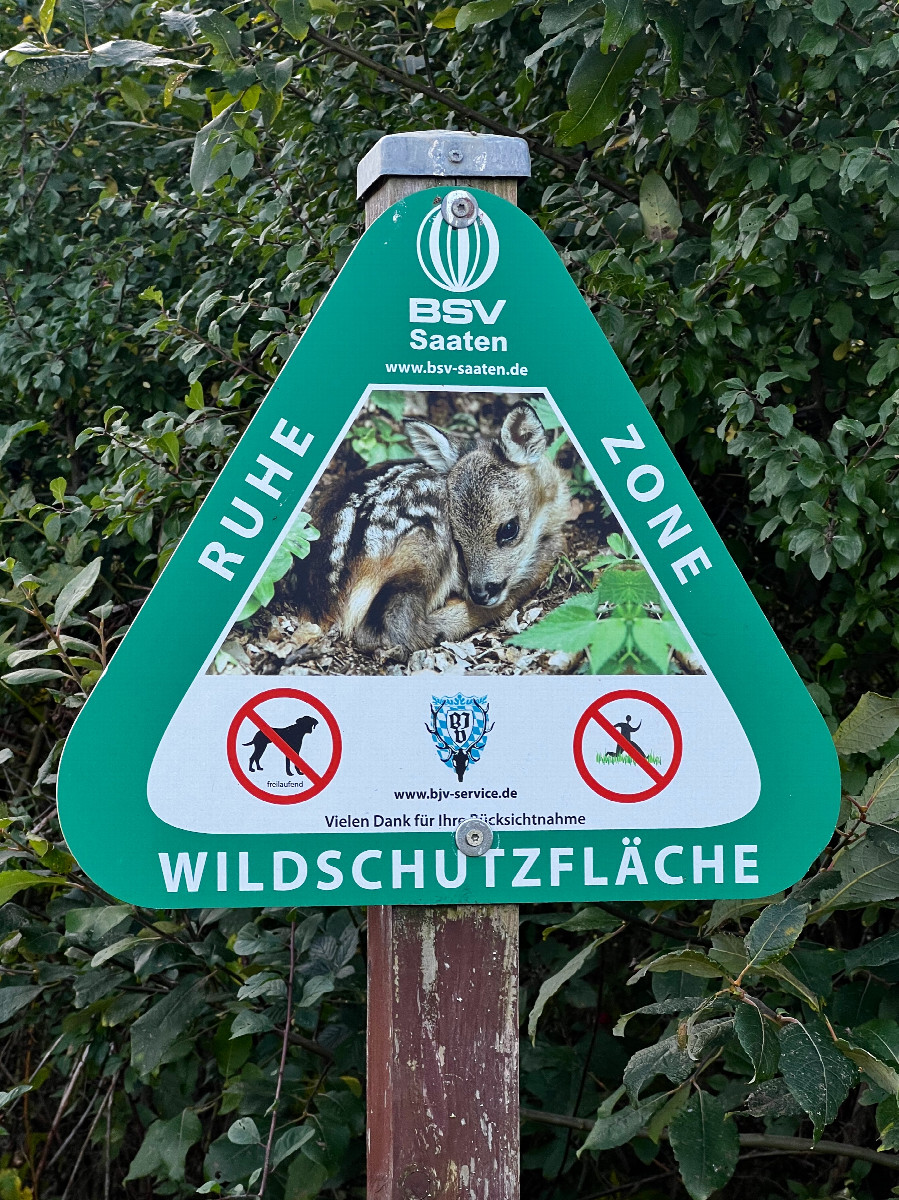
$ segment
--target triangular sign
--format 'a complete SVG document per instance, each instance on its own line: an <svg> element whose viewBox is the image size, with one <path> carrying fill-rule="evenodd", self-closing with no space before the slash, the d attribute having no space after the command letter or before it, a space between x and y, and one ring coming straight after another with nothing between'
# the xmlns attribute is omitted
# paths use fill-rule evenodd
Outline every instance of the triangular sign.
<svg viewBox="0 0 899 1200"><path fill-rule="evenodd" d="M226 466L82 712L66 744L59 776L59 810L69 846L86 872L110 894L148 907L564 901L770 895L799 879L832 832L839 797L838 766L827 728L636 392L549 242L526 215L502 199L472 188L476 219L460 226L440 186L396 203L365 233Z"/></svg>

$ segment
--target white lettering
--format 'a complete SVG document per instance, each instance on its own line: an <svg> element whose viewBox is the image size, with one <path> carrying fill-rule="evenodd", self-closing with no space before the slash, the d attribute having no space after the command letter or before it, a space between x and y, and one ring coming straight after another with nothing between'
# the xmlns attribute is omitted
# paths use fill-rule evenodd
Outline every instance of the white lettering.
<svg viewBox="0 0 899 1200"><path fill-rule="evenodd" d="M601 442L615 465L620 464L620 457L617 452L617 448L626 449L644 449L645 445L635 426L632 424L627 426L627 431L631 436L630 440L615 438L603 438Z"/></svg>
<svg viewBox="0 0 899 1200"><path fill-rule="evenodd" d="M467 324L472 323L471 301L463 299L448 299L443 301L442 307L444 323Z"/></svg>
<svg viewBox="0 0 899 1200"><path fill-rule="evenodd" d="M691 532L691 526L687 524L677 528L677 524L682 516L682 509L676 504L668 509L647 521L648 528L653 528L666 521L664 530L660 534L658 541L659 548L666 548L672 543Z"/></svg>
<svg viewBox="0 0 899 1200"><path fill-rule="evenodd" d="M198 560L199 564L208 568L226 580L233 580L235 573L224 564L231 563L238 565L244 561L244 555L228 553L221 542L212 542L205 547Z"/></svg>
<svg viewBox="0 0 899 1200"><path fill-rule="evenodd" d="M409 318L412 322L435 323L440 321L439 301L435 299L421 298L409 298Z"/></svg>
<svg viewBox="0 0 899 1200"><path fill-rule="evenodd" d="M457 871L454 880L449 880L446 875L445 851L439 848L436 852L436 874L438 882L442 888L456 888L465 882L467 867L467 857L457 850Z"/></svg>
<svg viewBox="0 0 899 1200"><path fill-rule="evenodd" d="M400 889L402 885L402 874L413 874L414 888L419 889L424 888L423 850L414 850L413 864L403 864L402 859L402 851L394 848L392 858L392 877L394 889Z"/></svg>
<svg viewBox="0 0 899 1200"><path fill-rule="evenodd" d="M505 336L493 336L491 339L491 344L492 352L508 352L507 340ZM527 374L527 368L523 367L521 371L523 375Z"/></svg>
<svg viewBox="0 0 899 1200"><path fill-rule="evenodd" d="M571 848L560 848L552 847L550 851L550 872L551 886L555 887L560 885L560 876L562 872L569 872L573 871L573 867L572 863L562 861L563 857L570 858L575 851Z"/></svg>
<svg viewBox="0 0 899 1200"><path fill-rule="evenodd" d="M636 878L639 884L646 885L648 882L638 847L641 839L635 837L633 846L629 844L630 840L626 837L623 841L625 847L616 879L616 886L622 885L628 877L632 876Z"/></svg>
<svg viewBox="0 0 899 1200"><path fill-rule="evenodd" d="M495 858L502 857L506 854L503 849L489 849L484 856L486 875L486 886L491 888L495 887Z"/></svg>
<svg viewBox="0 0 899 1200"><path fill-rule="evenodd" d="M428 344L426 331L419 329L415 329L411 330L410 348L415 349L424 349L428 348Z"/></svg>
<svg viewBox="0 0 899 1200"><path fill-rule="evenodd" d="M341 852L332 850L321 853L317 859L318 869L330 877L331 882L318 881L317 886L318 890L334 890L340 887L343 881L343 874L341 870L332 864L332 860L337 862L341 857Z"/></svg>
<svg viewBox="0 0 899 1200"><path fill-rule="evenodd" d="M700 573L697 563L701 563L706 569L710 569L712 565L703 548L699 547L671 564L681 584L686 584L688 580L686 574L688 567L694 577Z"/></svg>
<svg viewBox="0 0 899 1200"><path fill-rule="evenodd" d="M540 886L542 881L538 878L531 878L528 873L539 857L540 851L538 847L537 849L516 849L512 851L513 857L522 857L526 860L513 879L512 887Z"/></svg>
<svg viewBox="0 0 899 1200"><path fill-rule="evenodd" d="M661 472L656 467L645 464L632 470L628 476L627 483L628 490L634 499L643 502L652 501L660 495L664 488L664 480ZM655 481L648 490L639 490L636 483L645 475L651 475Z"/></svg>
<svg viewBox="0 0 899 1200"><path fill-rule="evenodd" d="M169 854L165 852L159 852L159 858L167 892L176 892L180 889L181 880L183 875L188 892L197 892L200 886L207 856L207 851L200 851L197 855L195 868L191 863L190 856L186 851L177 854L174 873L171 866Z"/></svg>
<svg viewBox="0 0 899 1200"><path fill-rule="evenodd" d="M217 854L217 890L222 891L227 891L227 852L218 851Z"/></svg>
<svg viewBox="0 0 899 1200"><path fill-rule="evenodd" d="M757 855L758 851L757 845L736 845L734 849L735 853L735 882L742 884L754 884L759 882L758 874L749 874L748 871L757 869L757 859L747 857L748 854Z"/></svg>
<svg viewBox="0 0 899 1200"><path fill-rule="evenodd" d="M281 418L269 438L299 456L303 457L314 439L312 434L307 434L299 445L296 440L300 433L299 427L291 427L290 432L285 435L283 431L287 425L286 419Z"/></svg>
<svg viewBox="0 0 899 1200"><path fill-rule="evenodd" d="M707 869L714 869L714 883L720 884L724 882L723 845L716 845L714 849L714 856L710 859L703 859L702 854L702 846L693 846L693 882L700 885L703 881L703 872Z"/></svg>
<svg viewBox="0 0 899 1200"><path fill-rule="evenodd" d="M256 891L263 890L263 883L250 881L249 876L249 856L248 852L239 852L238 857L238 887L240 891Z"/></svg>
<svg viewBox="0 0 899 1200"><path fill-rule="evenodd" d="M476 299L472 301L475 310L484 324L491 325L495 323L506 304L506 300L499 300L495 305L489 314L480 300Z"/></svg>
<svg viewBox="0 0 899 1200"><path fill-rule="evenodd" d="M246 482L257 488L264 493L274 499L280 499L282 492L271 485L271 479L276 475L288 480L292 477L293 472L270 459L265 455L258 455L255 461L266 469L262 476L247 475Z"/></svg>
<svg viewBox="0 0 899 1200"><path fill-rule="evenodd" d="M355 883L360 887L367 890L379 890L382 886L381 881L372 881L363 875L362 868L365 862L372 859L379 859L383 856L380 850L368 850L357 855L352 864L352 877Z"/></svg>
<svg viewBox="0 0 899 1200"><path fill-rule="evenodd" d="M675 876L668 873L666 867L667 860L670 856L683 854L683 846L668 846L659 851L655 859L655 874L662 883L673 886L683 884L684 880L683 876Z"/></svg>
<svg viewBox="0 0 899 1200"><path fill-rule="evenodd" d="M306 881L308 871L306 860L301 854L290 851L275 851L273 856L274 890L284 891L297 889ZM286 861L292 863L296 872L293 880L285 880L284 873L284 865Z"/></svg>
<svg viewBox="0 0 899 1200"><path fill-rule="evenodd" d="M263 525L264 518L260 511L237 497L233 497L231 505L251 518L252 526L241 525L231 518L226 516L221 518L220 525L244 538L253 538L259 533Z"/></svg>
<svg viewBox="0 0 899 1200"><path fill-rule="evenodd" d="M586 847L584 851L584 875L585 885L590 886L608 886L608 878L605 876L594 876L594 851L592 847Z"/></svg>

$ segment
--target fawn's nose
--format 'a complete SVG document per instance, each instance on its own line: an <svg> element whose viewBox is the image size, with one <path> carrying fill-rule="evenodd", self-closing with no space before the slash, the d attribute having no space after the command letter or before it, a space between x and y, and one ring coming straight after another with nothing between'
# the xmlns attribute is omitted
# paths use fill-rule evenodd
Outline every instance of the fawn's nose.
<svg viewBox="0 0 899 1200"><path fill-rule="evenodd" d="M478 586L469 581L469 594L474 603L483 606L488 606L495 602L505 587L506 581L498 582L486 582Z"/></svg>

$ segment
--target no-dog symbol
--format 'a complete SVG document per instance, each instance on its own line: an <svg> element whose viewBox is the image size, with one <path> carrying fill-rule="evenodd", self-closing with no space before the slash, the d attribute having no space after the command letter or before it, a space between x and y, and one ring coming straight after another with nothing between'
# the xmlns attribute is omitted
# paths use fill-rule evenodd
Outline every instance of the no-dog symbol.
<svg viewBox="0 0 899 1200"><path fill-rule="evenodd" d="M579 719L574 736L574 758L579 773L586 784L604 798L621 803L631 803L650 799L663 791L672 781L681 762L683 741L679 724L670 709L650 693L636 690L618 690L606 694L591 705Z"/></svg>
<svg viewBox="0 0 899 1200"><path fill-rule="evenodd" d="M227 755L232 772L242 787L253 795L269 803L292 804L306 801L321 792L333 779L339 765L342 749L340 729L332 713L321 701L306 692L289 688L275 688L259 694L240 708L230 726L227 737Z"/></svg>

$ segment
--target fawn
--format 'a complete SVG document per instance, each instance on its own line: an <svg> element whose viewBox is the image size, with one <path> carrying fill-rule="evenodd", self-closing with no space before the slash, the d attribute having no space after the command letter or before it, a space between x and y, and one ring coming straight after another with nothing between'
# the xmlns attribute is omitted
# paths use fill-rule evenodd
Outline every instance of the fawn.
<svg viewBox="0 0 899 1200"><path fill-rule="evenodd" d="M548 438L532 406L521 401L509 410L496 437L489 438L443 430L421 419L406 419L405 427L418 459L386 463L347 476L313 506L311 515L322 536L287 580L289 598L323 626L337 626L342 635L363 650L398 647L407 652L461 638L490 621L504 618L543 582L563 545L562 530L570 505L566 474L547 457Z"/></svg>

